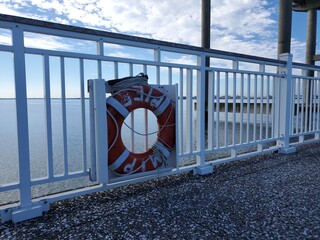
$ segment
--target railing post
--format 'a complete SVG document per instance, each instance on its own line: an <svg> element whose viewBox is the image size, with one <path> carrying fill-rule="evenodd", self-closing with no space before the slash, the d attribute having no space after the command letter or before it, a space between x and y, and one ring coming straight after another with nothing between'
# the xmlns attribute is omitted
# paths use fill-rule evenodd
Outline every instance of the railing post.
<svg viewBox="0 0 320 240"><path fill-rule="evenodd" d="M94 80L89 81L90 100L93 96L93 109L91 109L93 112L93 119L91 119L94 123L94 129L90 129L94 131L93 135L95 146L93 146L95 152L96 153L90 156L95 156L95 159L92 160L94 163L92 167L98 169L90 169L95 173L96 171L96 180L94 175L90 177L92 178L100 183L104 184L108 184L108 156L107 133L106 108L106 87L104 79L96 79Z"/></svg>
<svg viewBox="0 0 320 240"><path fill-rule="evenodd" d="M296 147L291 147L289 142L290 138L290 128L292 119L291 104L292 99L293 101L292 94L292 54L284 53L279 55L279 60L286 61L285 67L280 67L279 72L282 76L275 83L275 90L276 88L275 95L276 102L275 111L276 116L275 119L275 136L279 136L279 140L277 141L277 145L280 146L279 152L287 154L292 153L296 151Z"/></svg>
<svg viewBox="0 0 320 240"><path fill-rule="evenodd" d="M209 86L206 86L206 66L205 64L206 58L204 54L198 57L198 63L201 67L197 74L197 118L196 123L197 141L197 150L199 150L199 154L197 156L197 162L198 166L194 169L194 174L201 175L209 174L213 172L213 166L205 164L205 123L206 119L205 114L206 108L205 104L206 88Z"/></svg>
<svg viewBox="0 0 320 240"><path fill-rule="evenodd" d="M3 216L8 220L11 218L13 222L17 222L36 217L41 216L43 211L45 211L49 209L47 202L32 202L31 185L31 172L30 163L29 140L28 123L27 100L26 71L24 47L24 41L23 28L22 30L18 24L12 29L13 39L14 72L15 80L16 108L17 118L18 149L19 165L19 180L20 202L20 207L11 210L11 216Z"/></svg>

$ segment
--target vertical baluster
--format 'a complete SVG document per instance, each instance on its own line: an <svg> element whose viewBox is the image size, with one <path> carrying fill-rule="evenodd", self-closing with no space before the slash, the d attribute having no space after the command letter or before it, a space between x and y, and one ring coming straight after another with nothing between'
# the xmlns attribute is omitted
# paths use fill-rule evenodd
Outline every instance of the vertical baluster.
<svg viewBox="0 0 320 240"><path fill-rule="evenodd" d="M267 92L266 100L267 98L266 105L266 139L270 138L269 137L269 125L270 109L270 77L268 74L267 79L267 87L266 94Z"/></svg>
<svg viewBox="0 0 320 240"><path fill-rule="evenodd" d="M116 80L119 76L119 66L118 62L114 62L114 77Z"/></svg>
<svg viewBox="0 0 320 240"><path fill-rule="evenodd" d="M149 144L148 127L149 123L148 125L148 110L146 109L144 109L144 118L145 126L144 124L145 140L145 151L147 151ZM144 75L145 73L147 76L148 72L147 66L145 63L143 66ZM158 76L156 77L158 78ZM158 81L158 79L156 80Z"/></svg>
<svg viewBox="0 0 320 240"><path fill-rule="evenodd" d="M157 48L154 52L154 60L156 64L156 84L159 85L160 85L160 70L161 56L161 52L159 48Z"/></svg>
<svg viewBox="0 0 320 240"><path fill-rule="evenodd" d="M235 145L236 143L236 92L237 80L236 82L237 77L237 73L235 71L233 74L233 113L232 130L232 144ZM232 69L235 70L239 70L239 62L236 60L234 60L232 66L233 64Z"/></svg>
<svg viewBox="0 0 320 240"><path fill-rule="evenodd" d="M305 114L304 115L305 109L305 96L304 83L304 79L302 78L299 79L299 83L301 86L301 97L300 112L300 120L301 118L300 125L300 131L298 132L302 133L304 132L304 128ZM299 142L303 142L305 136L301 135L299 137ZM299 97L300 99L300 96Z"/></svg>
<svg viewBox="0 0 320 240"><path fill-rule="evenodd" d="M313 94L313 83L314 81L310 79L309 82L310 91L309 92L309 100L308 109L309 113L308 120L308 130L309 132L312 131L312 104L313 98L312 100Z"/></svg>
<svg viewBox="0 0 320 240"><path fill-rule="evenodd" d="M161 51L159 47L158 48L154 50L154 60L156 64L156 85L160 85L161 84L160 73L161 54ZM146 122L146 131L145 131L147 135L146 136L147 141L146 146L146 150L148 149L149 139L148 131L149 133L148 126L148 110L145 110Z"/></svg>
<svg viewBox="0 0 320 240"><path fill-rule="evenodd" d="M236 73L233 73L233 112L232 129L232 144L235 145L236 143Z"/></svg>
<svg viewBox="0 0 320 240"><path fill-rule="evenodd" d="M215 103L214 94L215 90L214 85L215 85L214 78L214 72L212 71L211 70L208 74L208 80L209 78L208 85L208 101L207 105L208 109L208 123L207 121L208 129L208 148L211 150L215 149L214 148L214 116L215 106L214 108Z"/></svg>
<svg viewBox="0 0 320 240"><path fill-rule="evenodd" d="M272 76L272 125L271 134L273 139L275 136L274 131L275 133L275 117L276 113L275 104L275 76Z"/></svg>
<svg viewBox="0 0 320 240"><path fill-rule="evenodd" d="M297 89L296 93L297 99L295 100L296 108L296 128L295 132L296 134L299 133L300 123L301 119L300 118L300 87L301 89L300 79L296 78L295 77L295 81L297 85Z"/></svg>
<svg viewBox="0 0 320 240"><path fill-rule="evenodd" d="M256 142L257 128L257 75L254 75L254 114L253 131L253 141Z"/></svg>
<svg viewBox="0 0 320 240"><path fill-rule="evenodd" d="M240 94L241 99L240 102L240 115L241 113L240 120L240 144L243 144L243 115L244 115L243 110L243 106L244 90L244 75L245 74L241 73L241 77Z"/></svg>
<svg viewBox="0 0 320 240"><path fill-rule="evenodd" d="M180 122L179 127L180 139L180 153L183 154L184 152L184 144L183 140L185 139L184 136L184 105L184 93L183 89L184 85L183 80L183 70L184 69L180 68L179 80L180 92L180 106L179 108L180 112L180 116L179 118Z"/></svg>
<svg viewBox="0 0 320 240"><path fill-rule="evenodd" d="M65 61L64 57L60 57L60 64L61 84L61 88L62 108L62 114L63 134L63 139L64 159L64 174L67 175L68 175L69 170L68 169L68 155L67 136L67 130L66 111L66 102L65 83Z"/></svg>
<svg viewBox="0 0 320 240"><path fill-rule="evenodd" d="M172 85L172 67L168 67L168 84L171 85Z"/></svg>
<svg viewBox="0 0 320 240"><path fill-rule="evenodd" d="M49 57L46 53L43 57L44 75L44 84L45 102L45 106L46 126L47 143L48 159L48 177L51 178L53 177L53 157L52 136L52 126L51 107L51 103L50 84L49 61Z"/></svg>
<svg viewBox="0 0 320 240"><path fill-rule="evenodd" d="M263 113L264 97L264 76L265 75L261 74L261 78L260 95L260 137L259 137L261 141L263 138ZM265 73L265 66L264 64L260 64L259 66L259 70L261 73Z"/></svg>
<svg viewBox="0 0 320 240"><path fill-rule="evenodd" d="M133 153L135 150L135 146L134 133L135 129L134 122L134 112L133 110L130 114L130 126L132 130L130 134L131 134L130 139L131 139L130 144L130 148ZM131 63L129 63L129 75L132 76L133 76L133 64Z"/></svg>
<svg viewBox="0 0 320 240"><path fill-rule="evenodd" d="M290 115L291 120L289 128L289 134L293 134L294 132L294 120L295 116L294 112L295 104L295 80L296 79L292 78L292 89L290 97L291 97L290 102L290 109L291 117Z"/></svg>
<svg viewBox="0 0 320 240"><path fill-rule="evenodd" d="M104 43L102 39L100 39L97 43L97 54L100 56L104 56ZM101 59L98 59L97 62L98 62L97 66L98 74L98 79L102 79L102 63Z"/></svg>
<svg viewBox="0 0 320 240"><path fill-rule="evenodd" d="M304 132L307 132L308 130L308 126L309 118L308 120L309 106L309 101L308 103L309 97L309 93L308 89L310 85L309 86L310 82L309 84L309 79L305 79L306 84L304 85L306 94L305 97L305 110L304 127Z"/></svg>
<svg viewBox="0 0 320 240"><path fill-rule="evenodd" d="M193 147L193 107L192 105L193 99L192 93L193 95L193 83L193 74L192 69L187 69L187 87L187 104L186 108L187 112L187 115L186 120L187 118L186 126L187 132L186 141L187 139L186 151L191 154ZM202 106L197 106L200 107Z"/></svg>
<svg viewBox="0 0 320 240"><path fill-rule="evenodd" d="M228 85L229 77L227 72L225 72L225 126L224 124L225 128L225 144L224 142L226 148L228 145Z"/></svg>
<svg viewBox="0 0 320 240"><path fill-rule="evenodd" d="M264 93L263 95L264 87L264 75L261 75L261 79L260 94L260 140L264 139L263 138L263 113L264 97Z"/></svg>
<svg viewBox="0 0 320 240"><path fill-rule="evenodd" d="M95 148L96 144L95 131L94 110L94 97L93 84L93 80L89 80L88 83L88 88L90 96L89 102L90 124L90 158L91 162L90 175L90 180L93 181L97 181L97 174L96 153Z"/></svg>
<svg viewBox="0 0 320 240"><path fill-rule="evenodd" d="M313 92L312 97L313 108L312 119L312 131L315 131L316 127L316 117L315 119L316 113L316 80L312 80L313 84L311 85L313 86L312 89L312 94Z"/></svg>
<svg viewBox="0 0 320 240"><path fill-rule="evenodd" d="M318 99L317 104L317 128L318 132L320 129L320 81L318 80L317 81L317 87L318 85L317 92L317 101ZM318 72L318 78L320 77L320 72Z"/></svg>
<svg viewBox="0 0 320 240"><path fill-rule="evenodd" d="M305 85L304 83L305 79L301 79L302 89L302 93L301 110L301 132L302 134L305 130L305 124L306 120L305 113L306 106L305 101Z"/></svg>
<svg viewBox="0 0 320 240"><path fill-rule="evenodd" d="M280 126L279 126L281 123L280 114L281 116L281 109L282 108L278 107L277 112L278 110L277 115L277 119L276 119L278 126L277 125L277 130L276 137L283 137L281 136L280 135ZM277 106L282 106L281 105L281 99L280 95L281 97L282 82L280 78L276 79L279 81L278 89L276 89L277 91L277 96L279 96L277 100Z"/></svg>
<svg viewBox="0 0 320 240"><path fill-rule="evenodd" d="M87 151L86 147L87 143L86 134L86 126L85 107L85 96L84 91L85 93L84 84L84 61L81 57L80 62L80 88L81 94L80 92L81 100L81 110L82 128L82 153L83 165L83 169L86 173L87 169Z"/></svg>
<svg viewBox="0 0 320 240"><path fill-rule="evenodd" d="M250 107L251 91L250 93L251 89L250 90L251 86L251 76L252 75L248 74L248 78L247 91L247 143L249 143L250 139Z"/></svg>
<svg viewBox="0 0 320 240"><path fill-rule="evenodd" d="M217 86L217 90L216 88L217 96L217 104L216 111L217 115L216 124L216 135L217 148L220 148L220 90L221 92L220 86L221 77L220 79L220 73L218 70L217 75L217 82L216 80Z"/></svg>

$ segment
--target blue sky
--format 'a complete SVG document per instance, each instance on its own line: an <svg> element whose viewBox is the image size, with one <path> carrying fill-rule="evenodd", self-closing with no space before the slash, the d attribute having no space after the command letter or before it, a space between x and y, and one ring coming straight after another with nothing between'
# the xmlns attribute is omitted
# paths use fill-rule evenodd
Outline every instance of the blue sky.
<svg viewBox="0 0 320 240"><path fill-rule="evenodd" d="M141 36L156 39L200 46L200 27L201 1L189 0L180 1L170 0L124 0L118 1L110 0L0 0L0 13L21 16L67 24L121 33ZM277 38L278 0L212 0L211 19L211 47L216 49L274 58L276 58L277 46ZM295 61L303 62L305 51L306 21L306 13L293 13L292 44L292 51ZM318 30L317 39L320 35Z"/></svg>
<svg viewBox="0 0 320 240"><path fill-rule="evenodd" d="M65 0L0 0L0 13L37 19L71 25L92 28L114 32L197 46L200 46L201 17L201 0L186 0L182 1L170 0ZM277 58L278 22L278 0L211 0L211 48L221 50L273 58ZM32 36L26 35L25 45L29 47L39 47L69 51L94 51L95 43L86 44L71 42L65 39L62 41L55 37L43 35ZM291 53L295 62L305 62L306 19L308 14L301 12L293 12ZM27 67L28 86L28 97L43 97L43 72L33 70L36 64L41 64L41 57L27 56L31 63ZM0 61L3 70L0 73L0 78L7 79L7 88L0 89L0 97L12 97L14 88L12 66L7 66L9 57L2 53ZM114 45L108 55L113 55L124 57L141 52L135 50L124 52ZM91 63L86 63L89 74L85 78L98 78ZM5 32L0 32L0 43L5 43L9 41ZM59 82L57 77L54 73L51 77L53 86L50 87L59 89L59 85L55 86L53 82ZM195 61L186 57L181 55L178 60L186 63ZM59 71L58 63L52 60L53 68ZM68 97L80 97L78 91ZM73 75L78 71L76 67L68 74ZM317 39L320 39L320 31L317 31ZM148 53L144 52L143 57L148 58ZM115 76L103 76L107 79L113 78ZM161 56L167 58L172 60L172 56ZM60 97L58 93L52 97ZM317 24L320 26L320 16ZM318 41L318 55L320 50ZM81 45L86 47L81 49ZM72 84L69 89L73 89Z"/></svg>

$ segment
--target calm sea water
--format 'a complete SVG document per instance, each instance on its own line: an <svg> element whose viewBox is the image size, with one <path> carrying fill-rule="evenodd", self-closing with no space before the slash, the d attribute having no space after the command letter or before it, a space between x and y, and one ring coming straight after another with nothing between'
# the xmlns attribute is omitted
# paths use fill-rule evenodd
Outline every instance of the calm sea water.
<svg viewBox="0 0 320 240"><path fill-rule="evenodd" d="M85 126L83 126L81 120L82 115L81 106L81 101L78 99L70 99L66 100L66 145L64 145L63 138L64 134L63 130L62 103L60 99L51 99L51 106L52 137L53 163L54 175L64 174L65 169L64 162L64 158L68 157L68 171L73 172L82 171L84 167L84 158L86 158L87 166L90 167L90 148L89 103L87 99L85 102ZM17 131L15 100L0 100L0 162L1 167L0 174L0 185L19 182ZM48 173L48 154L46 124L44 100L34 99L28 101L28 121L31 174L32 179L45 178ZM41 196L53 192L58 192L63 190L92 184L88 179L82 178L63 182L32 187L33 196ZM136 132L145 133L145 109L140 109L134 112L134 127ZM4 193L0 193L0 205L12 201L18 200L18 194L16 190ZM135 140L134 152L143 152L145 149L145 137L134 134ZM152 114L148 114L148 132L155 132L157 129L156 117ZM131 131L125 126L123 126L122 137L125 144L130 150ZM149 146L151 146L156 139L156 133L148 137ZM219 128L222 133L224 133L225 127L223 123L219 124L215 123L215 128ZM237 133L235 138L239 141L240 124L236 124L236 129ZM225 143L225 135L221 134L220 139L220 146ZM226 127L230 133L233 129L233 125L229 122ZM250 124L250 139L253 135L253 126ZM228 142L232 142L232 134L228 134ZM243 132L246 132L246 125L243 125ZM125 121L130 125L130 117ZM225 119L222 113L220 121ZM255 133L259 134L260 127ZM83 152L83 144L86 148ZM85 132L83 132L83 127L85 127Z"/></svg>
<svg viewBox="0 0 320 240"><path fill-rule="evenodd" d="M68 158L68 171L73 172L82 171L84 168L84 161L88 162L86 167L90 167L90 142L89 101L85 99L85 125L83 126L81 121L82 117L81 102L79 99L66 99L66 131L65 135L67 140L65 145L63 141L64 137L63 126L62 107L62 103L60 99L51 99L51 106L52 139L53 165L54 175L62 175L65 170L64 158ZM0 102L0 163L1 167L0 174L0 185L19 182L18 153L17 126L15 100L2 100ZM48 154L46 122L45 105L44 100L38 99L30 99L28 102L28 125L31 172L31 179L44 178L48 175ZM93 184L86 178L70 180L55 184L46 184L42 186L33 187L33 196L41 196L51 192L57 192L63 190ZM144 125L145 119L145 109L139 109L134 112L134 123L133 127L136 132L144 134L146 130ZM134 134L135 142L134 152L145 152L146 137ZM17 190L4 193L0 193L0 205L6 202L14 201L18 199ZM123 124L122 133L122 138L125 145L130 149L131 139L131 130ZM157 131L156 117L152 114L147 114L148 132L152 133ZM147 136L149 148L156 139L156 133ZM129 116L125 122L131 127L131 116ZM82 149L85 145L85 151Z"/></svg>

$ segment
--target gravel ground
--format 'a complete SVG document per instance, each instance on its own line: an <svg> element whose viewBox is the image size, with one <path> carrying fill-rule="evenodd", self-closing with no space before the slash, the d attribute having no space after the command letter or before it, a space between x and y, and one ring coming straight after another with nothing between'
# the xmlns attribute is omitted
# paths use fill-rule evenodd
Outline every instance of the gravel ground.
<svg viewBox="0 0 320 240"><path fill-rule="evenodd" d="M300 146L296 153L288 155L276 154L268 154L216 167L215 173L205 176L197 176L187 173L84 196L51 204L51 209L41 217L16 224L9 223L1 224L0 229L0 239L176 239L320 239L320 150L319 143Z"/></svg>

